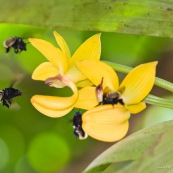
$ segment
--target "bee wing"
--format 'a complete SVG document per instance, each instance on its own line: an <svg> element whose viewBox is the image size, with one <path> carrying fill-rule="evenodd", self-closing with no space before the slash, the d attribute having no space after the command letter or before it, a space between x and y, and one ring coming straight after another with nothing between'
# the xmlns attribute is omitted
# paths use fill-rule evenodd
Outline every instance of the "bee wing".
<svg viewBox="0 0 173 173"><path fill-rule="evenodd" d="M0 77L0 81L12 81L14 78L14 74L11 69L7 66L3 64L0 64L0 75L1 73Z"/></svg>
<svg viewBox="0 0 173 173"><path fill-rule="evenodd" d="M15 110L16 111L21 109L21 107L16 101L12 101L12 102L9 108L11 109L9 110Z"/></svg>
<svg viewBox="0 0 173 173"><path fill-rule="evenodd" d="M3 96L3 92L1 90L0 93L0 102Z"/></svg>
<svg viewBox="0 0 173 173"><path fill-rule="evenodd" d="M7 48L13 45L16 41L17 40L12 37L7 39L3 42L3 46L6 48Z"/></svg>
<svg viewBox="0 0 173 173"><path fill-rule="evenodd" d="M16 74L16 75L13 79L11 83L10 87L14 87L12 86L16 85L21 82L24 78L25 74L18 73L20 74Z"/></svg>

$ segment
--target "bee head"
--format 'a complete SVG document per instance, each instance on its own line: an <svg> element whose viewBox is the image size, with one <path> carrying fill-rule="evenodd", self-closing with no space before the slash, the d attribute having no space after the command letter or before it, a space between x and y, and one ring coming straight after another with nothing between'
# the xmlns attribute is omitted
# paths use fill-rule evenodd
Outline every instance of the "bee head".
<svg viewBox="0 0 173 173"><path fill-rule="evenodd" d="M19 96L23 94L22 93L20 90L16 89L15 90L15 96Z"/></svg>

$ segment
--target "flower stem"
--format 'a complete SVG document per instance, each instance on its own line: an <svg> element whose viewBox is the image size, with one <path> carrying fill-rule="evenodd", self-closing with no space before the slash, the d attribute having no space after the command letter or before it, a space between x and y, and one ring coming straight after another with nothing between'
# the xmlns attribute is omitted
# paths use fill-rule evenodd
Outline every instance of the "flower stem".
<svg viewBox="0 0 173 173"><path fill-rule="evenodd" d="M119 72L126 73L130 72L133 68L128 66L115 63L107 61L104 61L105 63L111 66L114 70ZM173 92L173 83L170 82L160 78L156 77L155 80L155 85L165 89L169 91Z"/></svg>
<svg viewBox="0 0 173 173"><path fill-rule="evenodd" d="M159 106L167 108L172 108L173 110L173 100L170 100L162 98L152 95L149 94L144 100L145 103L151 104L157 106Z"/></svg>

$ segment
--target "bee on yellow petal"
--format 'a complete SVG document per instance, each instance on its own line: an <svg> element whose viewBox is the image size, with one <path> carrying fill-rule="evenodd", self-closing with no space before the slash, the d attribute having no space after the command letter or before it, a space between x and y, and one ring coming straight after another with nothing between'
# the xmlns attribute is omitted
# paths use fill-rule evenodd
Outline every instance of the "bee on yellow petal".
<svg viewBox="0 0 173 173"><path fill-rule="evenodd" d="M123 105L124 107L128 108L129 112L133 114L139 113L140 112L146 108L146 104L143 102L144 98L148 95L152 88L154 84L155 79L156 69L157 62L151 62L139 65L129 72L120 85L119 86L119 81L116 72L108 65L103 62L97 61L99 62L97 62L90 60L84 60L76 63L76 64L78 68L95 86L96 90L95 90L98 103L98 105L112 104L113 106L117 104ZM86 104L87 103L82 104L84 105L77 103L78 108L83 108ZM88 102L91 102L88 96ZM93 107L95 106L93 103Z"/></svg>
<svg viewBox="0 0 173 173"><path fill-rule="evenodd" d="M122 105L124 105L124 103L121 97L121 93L119 92L112 92L107 89L107 88L103 90L103 77L100 83L96 88L96 95L99 105L110 104L115 105L113 104L118 104L118 103Z"/></svg>
<svg viewBox="0 0 173 173"><path fill-rule="evenodd" d="M106 142L114 142L119 140L123 138L126 134L128 130L129 124L128 119L130 118L130 114L128 110L123 106L119 104L120 105L115 105L113 106L109 104L110 105L101 105L90 110L86 112L82 115L78 112L76 112L74 117L73 120L74 134L78 134L76 135L79 139L83 139L87 137L87 135L97 140L103 141Z"/></svg>

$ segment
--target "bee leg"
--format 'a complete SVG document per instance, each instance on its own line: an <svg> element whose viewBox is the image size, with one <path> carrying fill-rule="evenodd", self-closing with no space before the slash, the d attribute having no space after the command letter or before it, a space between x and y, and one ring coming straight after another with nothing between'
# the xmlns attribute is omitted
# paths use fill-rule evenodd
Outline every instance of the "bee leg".
<svg viewBox="0 0 173 173"><path fill-rule="evenodd" d="M118 102L122 105L124 105L124 103L122 99L119 99Z"/></svg>
<svg viewBox="0 0 173 173"><path fill-rule="evenodd" d="M11 103L11 100L7 100L10 105L11 105L12 101Z"/></svg>
<svg viewBox="0 0 173 173"><path fill-rule="evenodd" d="M96 106L96 107L104 104L102 103L104 102L99 102Z"/></svg>
<svg viewBox="0 0 173 173"><path fill-rule="evenodd" d="M9 105L8 105L6 100L3 100L3 106L5 106L9 108Z"/></svg>
<svg viewBox="0 0 173 173"><path fill-rule="evenodd" d="M8 53L10 49L10 47L6 48L6 53Z"/></svg>
<svg viewBox="0 0 173 173"><path fill-rule="evenodd" d="M19 51L17 48L13 50L15 51L14 52L17 54Z"/></svg>

